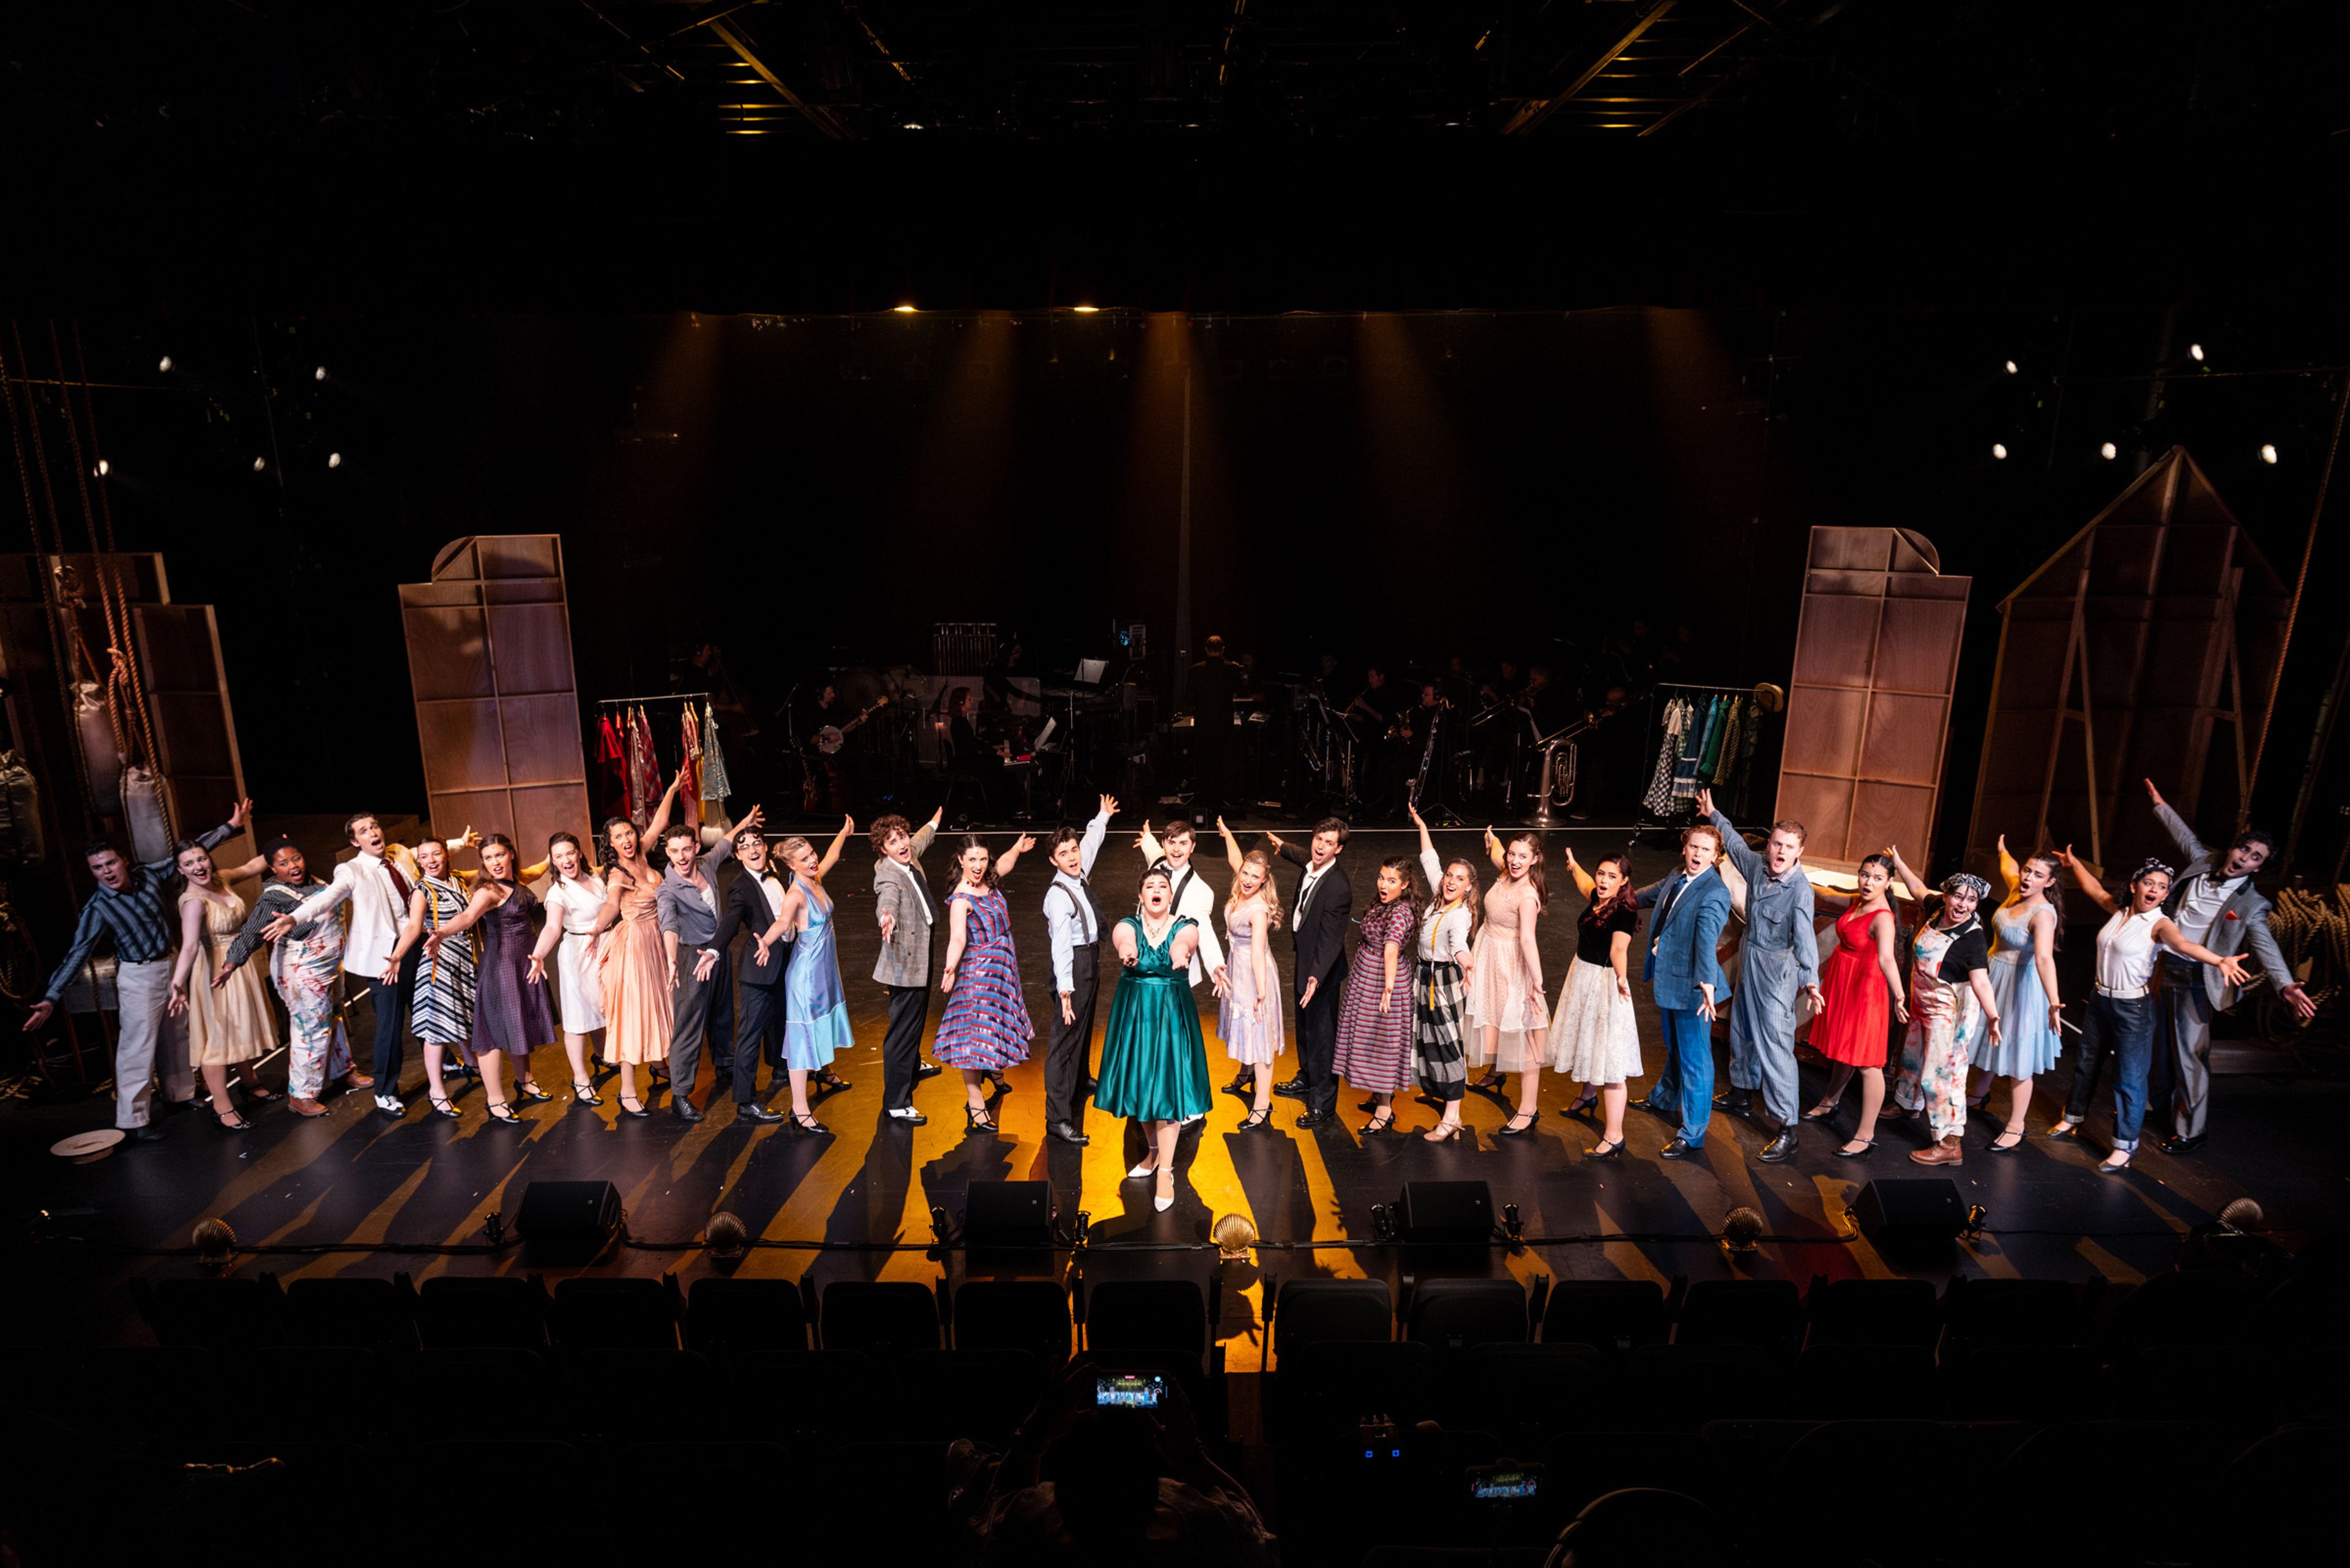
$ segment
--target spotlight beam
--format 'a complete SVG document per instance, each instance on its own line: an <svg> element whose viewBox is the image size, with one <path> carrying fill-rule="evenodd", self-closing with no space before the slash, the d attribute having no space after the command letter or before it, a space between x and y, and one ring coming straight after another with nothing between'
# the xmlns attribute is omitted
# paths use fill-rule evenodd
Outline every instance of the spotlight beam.
<svg viewBox="0 0 2350 1568"><path fill-rule="evenodd" d="M847 125L822 106L800 98L758 55L747 38L728 21L715 17L708 23L709 31L756 73L789 106L803 116L826 137L835 140L853 139L854 134Z"/></svg>
<svg viewBox="0 0 2350 1568"><path fill-rule="evenodd" d="M1525 135L1536 130L1559 109L1586 88L1659 21L1663 20L1674 8L1674 0L1662 0L1605 50L1558 93L1548 99L1528 100L1521 105L1501 130L1503 135Z"/></svg>

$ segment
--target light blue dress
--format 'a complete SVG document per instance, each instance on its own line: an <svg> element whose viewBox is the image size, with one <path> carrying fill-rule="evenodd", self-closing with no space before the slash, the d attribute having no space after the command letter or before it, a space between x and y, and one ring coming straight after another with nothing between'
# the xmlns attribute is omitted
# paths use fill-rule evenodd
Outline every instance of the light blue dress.
<svg viewBox="0 0 2350 1568"><path fill-rule="evenodd" d="M815 1071L830 1065L837 1053L847 1050L853 1041L831 928L832 903L811 884L802 884L806 888L806 929L796 938L796 951L785 976L785 1056L786 1068Z"/></svg>
<svg viewBox="0 0 2350 1568"><path fill-rule="evenodd" d="M1995 1046L1983 1042L1973 1064L1993 1075L2017 1077L2043 1074L2054 1066L2061 1050L2061 1035L2048 1025L2047 999L2035 965L2029 912L2019 908L1997 910L1992 921L1995 937L1989 979L2002 1023L2002 1042Z"/></svg>

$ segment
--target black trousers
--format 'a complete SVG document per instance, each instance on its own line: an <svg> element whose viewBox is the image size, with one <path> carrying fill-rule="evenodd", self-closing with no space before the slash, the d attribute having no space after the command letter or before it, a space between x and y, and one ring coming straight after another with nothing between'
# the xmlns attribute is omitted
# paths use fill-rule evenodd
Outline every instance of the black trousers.
<svg viewBox="0 0 2350 1568"><path fill-rule="evenodd" d="M706 1040L712 1064L716 1087L723 1091L733 1081L735 1031L731 970L727 955L721 951L706 980L695 980L693 971L698 958L693 950L680 948L677 984L673 992L673 1023L669 1061L672 1096L689 1096L694 1086Z"/></svg>
<svg viewBox="0 0 2350 1568"><path fill-rule="evenodd" d="M1071 960L1070 1022L1063 1023L1058 992L1053 993L1051 1023L1045 1063L1046 1123L1048 1127L1066 1122L1080 1127L1084 1103L1080 1087L1087 1065L1099 985L1099 946L1097 942L1073 947Z"/></svg>
<svg viewBox="0 0 2350 1568"><path fill-rule="evenodd" d="M930 1000L929 985L910 987L886 986L889 1020L883 1043L884 1110L910 1107L922 1035L927 1025Z"/></svg>
<svg viewBox="0 0 2350 1568"><path fill-rule="evenodd" d="M1335 964L1329 976L1318 986L1310 1002L1301 1002L1298 1011L1297 1043L1300 1075L1304 1081L1304 1102L1309 1111L1335 1111L1338 1085L1335 1070L1335 1041L1339 1010L1348 970L1343 960Z"/></svg>
<svg viewBox="0 0 2350 1568"><path fill-rule="evenodd" d="M403 1044L408 1023L408 998L413 984L421 953L421 942L406 956L396 978L388 981L377 977L364 982L371 1003L373 1071L377 1096L398 1096L404 1054Z"/></svg>
<svg viewBox="0 0 2350 1568"><path fill-rule="evenodd" d="M756 984L744 981L739 992L734 1057L736 1099L746 1102L754 1096L750 1085L761 1058L773 1069L783 1069L785 1013L782 983Z"/></svg>

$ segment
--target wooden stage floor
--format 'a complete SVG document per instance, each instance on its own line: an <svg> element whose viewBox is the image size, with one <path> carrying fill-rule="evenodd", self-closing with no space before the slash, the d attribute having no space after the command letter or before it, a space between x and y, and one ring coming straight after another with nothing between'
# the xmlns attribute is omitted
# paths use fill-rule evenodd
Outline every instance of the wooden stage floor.
<svg viewBox="0 0 2350 1568"><path fill-rule="evenodd" d="M1235 1133L1246 1103L1227 1096L1182 1139L1177 1207L1154 1214L1149 1183L1124 1181L1140 1137L1097 1111L1083 1150L1044 1138L1041 1061L1013 1069L996 1136L966 1136L955 1075L926 1079L916 1093L929 1125L907 1130L879 1116L882 992L868 981L876 946L867 851L852 843L833 878L858 1045L838 1065L853 1086L818 1105L832 1136L808 1138L740 1122L721 1104L702 1123L621 1117L608 1079L601 1109L534 1106L523 1129L492 1125L469 1083L458 1123L427 1114L415 1051L406 1067L411 1110L391 1122L354 1094L313 1122L263 1106L252 1135L222 1136L201 1113L168 1118L165 1141L76 1167L45 1152L56 1137L109 1120L105 1099L0 1107L0 1131L20 1267L2 1332L14 1343L140 1340L126 1282L136 1272L193 1267L142 1250L183 1246L199 1218L224 1217L246 1244L372 1243L430 1248L479 1241L490 1212L513 1217L529 1180L605 1178L619 1188L633 1240L599 1269L694 1277L712 1266L693 1243L713 1210L730 1210L767 1241L927 1244L933 1206L959 1217L972 1183L1007 1179L1048 1180L1065 1218L1087 1211L1089 1279L1179 1272L1222 1282L1222 1325L1236 1369L1256 1364L1263 1276L1397 1274L1405 1260L1397 1249L1266 1248L1256 1263L1219 1266L1207 1235L1217 1215L1247 1214L1268 1243L1348 1242L1371 1237L1371 1210L1414 1179L1482 1179L1543 1243L1490 1262L1520 1276L1702 1278L1733 1272L1713 1237L1730 1209L1752 1205L1774 1237L1742 1271L1793 1278L1890 1273L2136 1278L2168 1268L2181 1233L2241 1195L2259 1198L2284 1241L2342 1225L2349 1208L2336 1130L2350 1100L2337 1083L2221 1078L2209 1146L2176 1159L2147 1147L2127 1176L2097 1176L2110 1095L2077 1147L2035 1138L2011 1158L1979 1153L1989 1131L1970 1132L1967 1163L1949 1173L1990 1229L1937 1266L1896 1268L1850 1234L1849 1208L1866 1179L1919 1176L1898 1131L1865 1163L1833 1158L1839 1137L1808 1128L1796 1159L1774 1168L1752 1160L1768 1132L1718 1116L1701 1159L1659 1162L1669 1127L1633 1111L1625 1161L1586 1161L1596 1129L1563 1115L1574 1086L1545 1074L1535 1136L1497 1140L1506 1106L1472 1094L1466 1113L1474 1136L1440 1147L1409 1137L1360 1139L1357 1094L1341 1093L1341 1127L1297 1132L1297 1102L1280 1099L1273 1129ZM296 1275L525 1270L520 1249L487 1253L350 1251L247 1256L240 1267ZM941 1265L919 1251L760 1249L742 1273L932 1280ZM1039 904L1048 872L1041 852L1025 859L1007 885L1032 1006L1041 1018L1050 974ZM1407 835L1359 833L1345 857L1361 909L1381 856L1413 847ZM1580 902L1567 888L1541 928L1546 973L1564 972ZM1140 864L1128 833L1115 830L1096 873L1108 905ZM1551 836L1589 859L1625 836L1591 828ZM2034 1098L2033 1126L2050 1125L2070 1060ZM1638 985L1645 1065L1659 1062L1656 1019ZM1211 1080L1231 1078L1201 986ZM536 1071L552 1087L567 1078L559 1047L539 1053ZM1637 860L1643 878L1665 868L1667 854L1646 847ZM1407 1104L1406 1127L1432 1126L1434 1111ZM1804 1087L1815 1095L1824 1069L1810 1063Z"/></svg>

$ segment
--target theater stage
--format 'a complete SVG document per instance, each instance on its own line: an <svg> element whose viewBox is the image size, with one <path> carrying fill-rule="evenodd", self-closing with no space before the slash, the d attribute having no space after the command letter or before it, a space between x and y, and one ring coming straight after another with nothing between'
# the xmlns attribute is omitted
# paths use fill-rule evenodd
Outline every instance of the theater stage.
<svg viewBox="0 0 2350 1568"><path fill-rule="evenodd" d="M2336 1134L2350 1098L2334 1081L2220 1077L2210 1143L2194 1157L2172 1159L2148 1146L2127 1175L2098 1176L2110 1093L2078 1145L2035 1138L2007 1158L1980 1152L1997 1123L1970 1130L1966 1164L1948 1173L1989 1227L1939 1263L1890 1262L1852 1232L1849 1209L1865 1179L1916 1176L1906 1133L1889 1129L1868 1162L1834 1158L1841 1137L1808 1129L1797 1158L1776 1168L1753 1161L1768 1133L1717 1116L1702 1158L1659 1162L1669 1127L1635 1110L1622 1164L1586 1160L1597 1129L1563 1115L1573 1086L1546 1075L1534 1136L1498 1140L1505 1106L1472 1094L1466 1113L1473 1136L1440 1147L1411 1137L1359 1139L1358 1094L1341 1094L1343 1128L1295 1131L1296 1102L1282 1100L1272 1129L1236 1134L1246 1103L1226 1096L1181 1141L1177 1207L1154 1214L1148 1181L1124 1181L1140 1137L1097 1112L1083 1150L1044 1138L1041 1063L1014 1069L994 1136L966 1136L954 1075L924 1080L916 1096L930 1124L906 1130L880 1117L881 991L868 981L876 947L866 848L854 842L833 877L858 1046L838 1066L853 1085L817 1105L832 1137L739 1124L723 1104L700 1123L622 1117L608 1076L602 1107L530 1106L522 1129L493 1125L468 1081L457 1123L427 1113L414 1050L408 1062L409 1115L390 1122L353 1094L311 1122L265 1106L246 1137L223 1136L201 1112L168 1118L165 1140L78 1167L45 1152L57 1137L109 1120L104 1098L0 1107L19 1289L5 1293L9 1343L99 1343L144 1339L126 1284L142 1271L191 1272L193 1261L145 1250L184 1247L198 1219L221 1216L248 1246L363 1243L388 1250L246 1254L240 1269L303 1274L524 1271L521 1249L436 1251L482 1243L486 1215L514 1216L529 1180L607 1178L622 1192L631 1240L598 1269L697 1277L712 1266L695 1243L710 1214L724 1209L767 1241L827 1242L834 1249L756 1248L737 1272L749 1275L934 1280L937 1261L886 1243L928 1244L933 1206L959 1217L972 1183L1006 1179L1048 1180L1065 1220L1088 1213L1087 1277L1219 1276L1209 1227L1226 1211L1248 1215L1271 1247L1222 1271L1222 1329L1235 1369L1256 1365L1263 1275L1397 1275L1406 1264L1400 1249L1302 1246L1369 1241L1372 1210L1413 1179L1476 1179L1519 1210L1530 1247L1489 1261L1522 1277L1715 1277L1734 1270L1714 1237L1731 1209L1752 1205L1773 1239L1737 1267L1761 1276L1967 1274L2132 1280L2168 1268L2182 1234L2241 1195L2258 1198L2284 1243L2341 1226L2349 1209ZM1032 1009L1041 1014L1050 981L1039 901L1049 872L1042 852L1027 857L1007 883ZM1541 936L1546 974L1564 973L1580 900L1559 875ZM1360 910L1382 856L1415 847L1404 834L1358 833L1345 856ZM1108 905L1140 867L1128 833L1114 831L1095 875ZM1622 829L1552 834L1589 860L1624 839ZM2070 1058L2034 1098L2033 1127L2054 1120ZM1203 985L1211 1080L1230 1079ZM1643 1062L1654 1072L1659 1034L1641 988ZM566 1078L560 1048L546 1049L536 1068L550 1088ZM1643 846L1635 866L1644 880L1669 865L1665 849ZM2088 943L2076 940L2063 962L2069 994ZM1402 1124L1424 1129L1436 1113L1408 1104ZM1815 1096L1825 1069L1810 1063L1804 1087ZM1474 848L1474 834L1455 834L1440 848ZM282 1085L282 1056L264 1075Z"/></svg>

